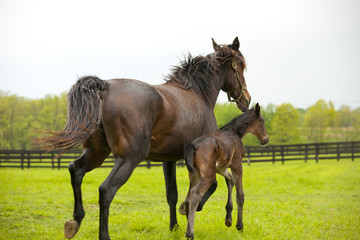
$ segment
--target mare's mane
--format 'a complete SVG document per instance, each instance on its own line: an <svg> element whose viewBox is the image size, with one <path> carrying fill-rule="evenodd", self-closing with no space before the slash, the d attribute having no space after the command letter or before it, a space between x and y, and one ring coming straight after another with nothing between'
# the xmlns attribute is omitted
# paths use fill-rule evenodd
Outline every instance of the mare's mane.
<svg viewBox="0 0 360 240"><path fill-rule="evenodd" d="M192 57L189 53L188 57L181 61L179 66L173 66L172 73L165 78L166 83L171 83L176 85L184 89L189 90L202 97L206 103L210 104L214 104L218 93L216 86L217 80L217 73L219 69L218 63L207 56L207 57L202 56Z"/></svg>
<svg viewBox="0 0 360 240"><path fill-rule="evenodd" d="M240 51L236 51L225 45L218 48L215 53L210 54L205 57L203 56L192 57L190 53L188 57L181 61L179 65L172 68L172 72L165 78L166 83L174 84L184 89L189 90L202 97L207 104L215 104L218 93L217 89L222 86L216 86L219 82L217 76L221 66L226 62L230 60L237 60L235 61L240 62L244 70L246 67L245 60Z"/></svg>
<svg viewBox="0 0 360 240"><path fill-rule="evenodd" d="M236 51L231 49L231 47L230 46L222 45L222 47L218 48L216 52L217 61L218 61L220 65L224 63L229 60L234 60L241 63L243 69L245 70L246 68L246 62L244 57L240 51L241 50Z"/></svg>

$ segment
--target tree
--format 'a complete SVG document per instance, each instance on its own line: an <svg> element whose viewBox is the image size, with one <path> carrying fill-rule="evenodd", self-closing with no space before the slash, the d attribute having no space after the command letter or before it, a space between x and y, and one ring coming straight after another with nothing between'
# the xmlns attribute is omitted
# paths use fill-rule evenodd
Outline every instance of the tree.
<svg viewBox="0 0 360 240"><path fill-rule="evenodd" d="M318 100L315 104L308 109L304 117L303 130L304 128L304 136L307 141L314 142L324 142L325 140L325 136L327 128L329 125L331 117L328 104L323 100Z"/></svg>
<svg viewBox="0 0 360 240"><path fill-rule="evenodd" d="M269 137L269 141L273 144L281 144L298 143L300 140L300 134L299 130L300 116L298 110L294 108L291 104L285 103L277 107L274 115L270 124L271 126L271 131L268 131Z"/></svg>
<svg viewBox="0 0 360 240"><path fill-rule="evenodd" d="M226 124L234 118L238 116L242 113L237 107L235 104L225 103L221 104L216 104L214 111L218 127L220 128Z"/></svg>
<svg viewBox="0 0 360 240"><path fill-rule="evenodd" d="M35 130L45 130L56 131L60 130L64 127L66 120L66 111L67 106L65 93L59 96L47 96L43 99L37 100L28 99L0 91L0 149L32 149L31 140L38 137L39 132Z"/></svg>

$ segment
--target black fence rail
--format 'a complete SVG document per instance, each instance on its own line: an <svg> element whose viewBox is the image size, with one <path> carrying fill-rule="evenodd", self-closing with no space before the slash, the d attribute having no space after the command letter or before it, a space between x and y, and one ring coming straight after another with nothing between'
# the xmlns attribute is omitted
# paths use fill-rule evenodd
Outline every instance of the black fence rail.
<svg viewBox="0 0 360 240"><path fill-rule="evenodd" d="M302 144L284 145L271 145L263 147L246 147L246 155L244 160L243 158L243 162L247 161L250 166L250 162L280 162L301 160L305 162L312 160L317 161L327 159L336 159L338 162L342 159L350 159L353 161L360 158L360 141L354 141L352 142L319 143Z"/></svg>
<svg viewBox="0 0 360 240"><path fill-rule="evenodd" d="M280 162L301 160L305 162L313 160L317 162L320 160L329 159L333 159L339 161L342 159L350 159L353 161L356 159L360 159L360 141L356 141L352 142L320 143L286 145L271 145L263 147L246 147L246 155L242 162L246 162L249 164L259 162ZM70 162L77 158L81 155L82 151L68 151L60 155L59 152L54 152L48 153L44 151L34 150L0 150L0 167L15 168L50 168L55 169L66 168ZM144 161L138 166L150 168L163 165L159 162L154 162ZM113 167L114 163L114 158L111 154L104 162L102 167ZM184 161L181 160L177 162L177 166L185 166Z"/></svg>

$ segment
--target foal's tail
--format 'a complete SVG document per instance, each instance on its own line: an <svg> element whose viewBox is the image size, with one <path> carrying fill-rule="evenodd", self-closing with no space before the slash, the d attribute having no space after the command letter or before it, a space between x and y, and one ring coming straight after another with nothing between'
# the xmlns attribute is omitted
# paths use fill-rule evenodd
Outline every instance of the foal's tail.
<svg viewBox="0 0 360 240"><path fill-rule="evenodd" d="M185 146L184 152L184 156L186 164L187 167L189 172L193 173L195 172L195 168L193 162L194 152L195 154L196 149L195 145L194 145L190 143Z"/></svg>
<svg viewBox="0 0 360 240"><path fill-rule="evenodd" d="M67 96L68 99L67 121L63 130L58 132L52 132L48 131L44 132L51 135L40 139L39 142L42 146L50 151L59 149L66 150L77 146L85 141L90 135L96 131L101 123L100 108L100 101L103 97L103 93L108 87L108 83L94 76L87 76L79 79L72 87Z"/></svg>

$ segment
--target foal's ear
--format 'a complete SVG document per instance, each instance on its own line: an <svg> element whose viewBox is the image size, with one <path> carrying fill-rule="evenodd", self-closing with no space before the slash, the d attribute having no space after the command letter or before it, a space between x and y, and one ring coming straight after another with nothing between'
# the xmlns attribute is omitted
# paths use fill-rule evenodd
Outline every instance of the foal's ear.
<svg viewBox="0 0 360 240"><path fill-rule="evenodd" d="M260 107L258 103L257 103L255 107L255 112L258 117L260 116Z"/></svg>
<svg viewBox="0 0 360 240"><path fill-rule="evenodd" d="M220 47L215 41L212 37L212 42L214 50L217 51Z"/></svg>
<svg viewBox="0 0 360 240"><path fill-rule="evenodd" d="M233 42L231 46L232 49L236 51L238 51L240 46L240 41L239 43L238 37L236 37Z"/></svg>

